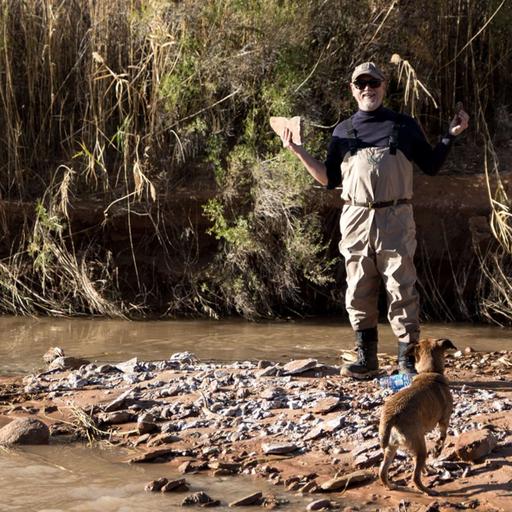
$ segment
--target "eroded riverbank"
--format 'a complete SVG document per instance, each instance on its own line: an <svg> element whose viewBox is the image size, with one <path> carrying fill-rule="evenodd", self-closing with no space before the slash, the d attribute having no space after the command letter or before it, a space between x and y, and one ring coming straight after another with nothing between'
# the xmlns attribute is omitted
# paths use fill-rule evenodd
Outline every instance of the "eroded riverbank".
<svg viewBox="0 0 512 512"><path fill-rule="evenodd" d="M267 506L296 510L298 505L285 504L289 493L300 493L303 497L301 510L310 502L326 498L335 509L370 510L446 510L468 508L479 510L507 510L512 472L507 460L512 452L512 352L481 353L468 351L447 359L447 375L452 384L455 406L449 430L449 442L440 460L429 460L429 475L423 480L442 495L434 499L415 492L387 492L374 476L381 457L377 441L377 427L380 408L389 391L380 389L375 381L356 383L338 375L338 367L310 359L285 364L268 361L223 363L202 362L189 352L177 353L165 361L146 362L135 359L115 364L88 363L57 358L51 363L54 369L19 379L3 379L0 410L4 423L18 417L37 417L50 427L52 443L61 443L77 437L100 437L129 452L123 460L136 464L158 464L162 476L172 480L181 472L186 481L190 473L208 474L217 477L248 475L276 485L276 493L264 493L258 501ZM478 443L489 449L475 460L456 460L468 431L479 437ZM393 480L404 483L408 480L412 465L406 454L397 458L391 473ZM381 362L385 371L393 370L393 359L381 354ZM169 503L178 506L189 493L169 496ZM80 366L76 369L58 369L66 364ZM221 494L211 498L228 505ZM140 481L141 494L148 481ZM345 475L353 475L348 484Z"/></svg>

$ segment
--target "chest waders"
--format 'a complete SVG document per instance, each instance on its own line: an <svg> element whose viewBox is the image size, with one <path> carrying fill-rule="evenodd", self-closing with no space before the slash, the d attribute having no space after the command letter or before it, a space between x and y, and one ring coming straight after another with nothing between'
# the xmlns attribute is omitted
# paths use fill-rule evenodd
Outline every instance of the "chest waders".
<svg viewBox="0 0 512 512"><path fill-rule="evenodd" d="M413 166L398 147L399 124L394 125L388 147L362 147L349 119L347 133L351 145L341 165L343 206L340 222L341 240L338 247L345 260L347 280L346 307L352 327L356 334L357 362L342 367L342 374L358 378L368 378L378 373L377 345L378 301L380 282L385 286L388 307L387 316L392 329L399 342L399 364L402 371L414 371L414 358L406 355L404 350L419 340L419 298L415 287L416 273L413 259L417 244L415 237L416 232L411 201L413 190Z"/></svg>

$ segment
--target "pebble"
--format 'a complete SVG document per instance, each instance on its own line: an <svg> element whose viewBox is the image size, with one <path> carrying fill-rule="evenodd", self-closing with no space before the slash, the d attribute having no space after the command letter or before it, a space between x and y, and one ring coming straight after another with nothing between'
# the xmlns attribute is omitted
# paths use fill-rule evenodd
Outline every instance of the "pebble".
<svg viewBox="0 0 512 512"><path fill-rule="evenodd" d="M134 414L127 410L121 410L105 413L100 413L97 417L100 422L106 425L110 425L121 424L131 422L134 420L135 416Z"/></svg>
<svg viewBox="0 0 512 512"><path fill-rule="evenodd" d="M306 511L328 510L331 509L331 501L327 499L319 499L321 500L316 500L307 505Z"/></svg>
<svg viewBox="0 0 512 512"><path fill-rule="evenodd" d="M154 416L147 412L146 412L139 415L137 419L137 430L140 436L141 435L149 433L152 433L159 430L158 425L156 425Z"/></svg>
<svg viewBox="0 0 512 512"><path fill-rule="evenodd" d="M144 490L147 492L159 492L162 488L164 485L168 483L168 479L164 477L159 478L150 482L145 485Z"/></svg>
<svg viewBox="0 0 512 512"><path fill-rule="evenodd" d="M274 443L276 444L268 443L262 443L261 448L262 446L263 453L267 455L274 454L287 454L298 450L298 446L293 443Z"/></svg>
<svg viewBox="0 0 512 512"><path fill-rule="evenodd" d="M220 501L212 499L211 497L204 492L200 491L186 497L182 502L182 506L196 505L200 505L202 506L206 505L211 506L216 506L220 505Z"/></svg>

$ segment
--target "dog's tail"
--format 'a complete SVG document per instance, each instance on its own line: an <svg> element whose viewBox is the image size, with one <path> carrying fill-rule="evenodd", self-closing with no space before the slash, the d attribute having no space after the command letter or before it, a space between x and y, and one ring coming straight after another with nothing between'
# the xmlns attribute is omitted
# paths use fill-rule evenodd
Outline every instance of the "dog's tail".
<svg viewBox="0 0 512 512"><path fill-rule="evenodd" d="M388 447L391 433L391 429L393 428L394 424L391 418L384 420L385 421L381 421L379 427L379 431L380 445L383 451Z"/></svg>

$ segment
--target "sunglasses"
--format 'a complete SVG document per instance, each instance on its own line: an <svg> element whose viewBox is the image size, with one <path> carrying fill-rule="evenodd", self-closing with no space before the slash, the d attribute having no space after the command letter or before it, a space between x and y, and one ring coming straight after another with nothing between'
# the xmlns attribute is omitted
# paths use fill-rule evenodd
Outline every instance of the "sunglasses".
<svg viewBox="0 0 512 512"><path fill-rule="evenodd" d="M375 79L371 79L367 80L361 79L362 80L357 80L353 82L354 86L359 90L363 90L368 86L373 89L379 88L382 82L381 80Z"/></svg>

